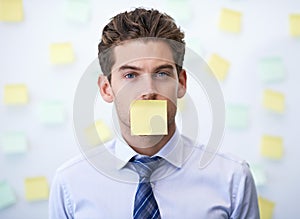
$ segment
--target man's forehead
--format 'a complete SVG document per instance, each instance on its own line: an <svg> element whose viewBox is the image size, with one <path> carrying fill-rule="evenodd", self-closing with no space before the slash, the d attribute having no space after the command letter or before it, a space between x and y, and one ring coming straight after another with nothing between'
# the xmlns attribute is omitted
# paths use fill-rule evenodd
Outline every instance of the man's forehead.
<svg viewBox="0 0 300 219"><path fill-rule="evenodd" d="M172 53L172 51L167 43L160 41L146 41L146 42L138 40L132 40L134 41L129 41L115 47L114 50L113 55L114 53L115 62L113 67L114 69L125 64L128 64L136 62L140 62L144 60L151 60L163 62L174 63L174 59Z"/></svg>

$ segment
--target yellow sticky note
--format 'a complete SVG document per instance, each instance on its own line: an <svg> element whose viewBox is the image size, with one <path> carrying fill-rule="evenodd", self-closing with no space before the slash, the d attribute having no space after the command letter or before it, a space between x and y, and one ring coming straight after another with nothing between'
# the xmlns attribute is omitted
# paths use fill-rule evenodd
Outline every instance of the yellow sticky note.
<svg viewBox="0 0 300 219"><path fill-rule="evenodd" d="M185 108L186 103L185 102L185 98L183 97L178 99L177 100L177 109L181 112L183 112Z"/></svg>
<svg viewBox="0 0 300 219"><path fill-rule="evenodd" d="M267 89L267 90L264 91L263 96L263 105L266 109L279 113L283 113L285 109L285 99L284 94L280 92Z"/></svg>
<svg viewBox="0 0 300 219"><path fill-rule="evenodd" d="M212 54L208 62L208 64L214 74L217 78L218 80L223 81L226 77L228 73L230 65L230 64L228 61L216 54Z"/></svg>
<svg viewBox="0 0 300 219"><path fill-rule="evenodd" d="M259 206L260 216L261 219L272 219L274 207L275 207L275 203L267 199L260 197L258 199Z"/></svg>
<svg viewBox="0 0 300 219"><path fill-rule="evenodd" d="M22 21L24 16L23 13L23 5L22 0L0 0L0 21L17 22Z"/></svg>
<svg viewBox="0 0 300 219"><path fill-rule="evenodd" d="M289 25L290 33L292 36L296 36L299 37L300 35L300 14L291 14L289 17Z"/></svg>
<svg viewBox="0 0 300 219"><path fill-rule="evenodd" d="M221 12L220 20L219 25L220 29L226 31L238 33L236 32L240 32L241 28L241 21L242 15L240 12L229 9L223 8Z"/></svg>
<svg viewBox="0 0 300 219"><path fill-rule="evenodd" d="M46 200L48 199L49 191L49 187L47 181L47 180L45 177L41 176L42 177L26 178L25 181L25 196L28 201L35 201L42 200Z"/></svg>
<svg viewBox="0 0 300 219"><path fill-rule="evenodd" d="M261 155L272 159L278 159L282 158L283 154L283 140L282 138L278 136L274 136L264 135L261 140Z"/></svg>
<svg viewBox="0 0 300 219"><path fill-rule="evenodd" d="M97 120L94 124L85 129L85 135L89 143L94 146L99 144L104 143L112 139L112 133L109 127L101 120Z"/></svg>
<svg viewBox="0 0 300 219"><path fill-rule="evenodd" d="M50 57L51 63L56 64L65 64L72 63L75 59L73 48L71 43L55 43L50 45Z"/></svg>
<svg viewBox="0 0 300 219"><path fill-rule="evenodd" d="M27 104L28 102L28 93L27 86L24 84L9 84L4 86L4 103L10 105L18 105Z"/></svg>
<svg viewBox="0 0 300 219"><path fill-rule="evenodd" d="M131 103L130 110L131 135L168 135L167 120L167 100L136 100Z"/></svg>

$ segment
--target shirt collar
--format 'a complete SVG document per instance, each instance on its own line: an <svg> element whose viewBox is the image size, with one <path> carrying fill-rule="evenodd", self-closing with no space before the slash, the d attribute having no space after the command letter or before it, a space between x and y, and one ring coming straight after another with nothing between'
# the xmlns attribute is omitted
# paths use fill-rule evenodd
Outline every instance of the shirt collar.
<svg viewBox="0 0 300 219"><path fill-rule="evenodd" d="M179 131L177 129L171 138L158 153L153 156L158 156L163 158L170 163L175 166L179 168L182 166L184 160L183 155L184 155L183 150L183 145ZM129 161L131 158L139 154L132 149L124 140L125 139L117 139L115 146L115 155L119 160L120 161L116 163L116 168L119 169L123 168Z"/></svg>

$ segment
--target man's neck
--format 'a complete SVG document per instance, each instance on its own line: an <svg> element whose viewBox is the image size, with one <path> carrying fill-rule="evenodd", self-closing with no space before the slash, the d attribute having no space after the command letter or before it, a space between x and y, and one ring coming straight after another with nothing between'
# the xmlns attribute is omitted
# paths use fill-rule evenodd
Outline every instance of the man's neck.
<svg viewBox="0 0 300 219"><path fill-rule="evenodd" d="M133 136L130 134L130 130L126 129L125 130L121 128L123 137L129 146L138 153L142 155L152 156L159 152L164 146L172 137L175 133L176 127L175 122L174 125L168 127L168 134L166 135L151 135L137 136Z"/></svg>

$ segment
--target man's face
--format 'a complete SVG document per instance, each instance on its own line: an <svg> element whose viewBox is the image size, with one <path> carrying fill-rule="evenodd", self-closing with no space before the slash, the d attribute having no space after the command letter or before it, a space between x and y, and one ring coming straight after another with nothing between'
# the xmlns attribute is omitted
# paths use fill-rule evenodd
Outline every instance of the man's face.
<svg viewBox="0 0 300 219"><path fill-rule="evenodd" d="M184 95L186 87L186 76L184 70L178 75L176 70L176 66L173 59L172 52L168 45L164 42L158 41L150 41L146 42L138 41L130 41L118 46L114 48L115 63L112 67L110 89L111 95L116 107L119 119L123 126L130 128L130 104L135 100L167 100L168 125L172 125L175 123L176 107L177 98Z"/></svg>

